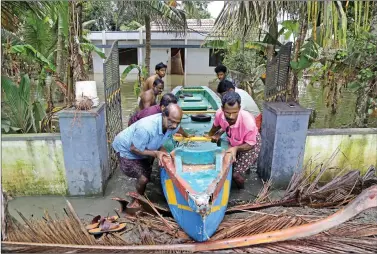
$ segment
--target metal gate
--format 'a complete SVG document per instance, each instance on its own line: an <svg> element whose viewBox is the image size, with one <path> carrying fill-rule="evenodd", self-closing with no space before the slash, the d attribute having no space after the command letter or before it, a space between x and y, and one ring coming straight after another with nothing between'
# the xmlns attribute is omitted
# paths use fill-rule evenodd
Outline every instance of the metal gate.
<svg viewBox="0 0 377 254"><path fill-rule="evenodd" d="M271 101L269 102L278 101L285 102L287 99L287 89L288 77L290 65L291 52L292 46L292 42L288 42L288 43L282 46L281 47L277 55L272 58L272 60L267 63L266 74L265 91L264 89L265 97L265 101Z"/></svg>
<svg viewBox="0 0 377 254"><path fill-rule="evenodd" d="M111 145L111 144L115 137L122 129L122 120L121 97L120 85L119 64L118 45L118 41L115 41L112 46L110 53L104 63L104 89L106 108L106 128L108 144L108 148L110 169L110 173L111 175L118 166L118 160L115 152Z"/></svg>

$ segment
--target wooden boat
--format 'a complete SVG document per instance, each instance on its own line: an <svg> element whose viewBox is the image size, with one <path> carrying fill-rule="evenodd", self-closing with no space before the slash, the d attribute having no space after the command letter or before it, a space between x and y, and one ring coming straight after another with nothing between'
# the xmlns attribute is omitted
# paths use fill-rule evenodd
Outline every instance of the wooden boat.
<svg viewBox="0 0 377 254"><path fill-rule="evenodd" d="M187 88L177 87L171 92L179 98L178 103L184 112L184 116L182 120L181 125L186 132L194 134L199 137L190 139L198 142L193 142L188 145L174 149L172 158L164 158L163 164L164 166L161 170L161 180L165 197L173 216L182 229L191 237L195 240L200 242L208 240L214 233L223 219L227 207L231 183L232 171L230 154L225 154L224 151L227 147L227 141L221 143L221 146L211 143L209 139L203 137L204 133L209 131L212 125L216 110L221 107L221 102L219 97L207 87L197 87ZM191 117L197 114L206 114L208 122L197 121L193 121Z"/></svg>

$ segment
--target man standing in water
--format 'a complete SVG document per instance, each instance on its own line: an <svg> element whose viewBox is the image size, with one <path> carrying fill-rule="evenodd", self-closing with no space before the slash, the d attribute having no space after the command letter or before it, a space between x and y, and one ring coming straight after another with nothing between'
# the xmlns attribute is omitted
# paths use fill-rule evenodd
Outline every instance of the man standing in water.
<svg viewBox="0 0 377 254"><path fill-rule="evenodd" d="M153 84L155 80L159 79L163 79L165 77L167 65L166 65L161 62L155 66L155 74L151 76L147 79L143 85L142 90L141 92L145 92L153 88Z"/></svg>
<svg viewBox="0 0 377 254"><path fill-rule="evenodd" d="M224 80L228 80L229 81L236 87L237 87L235 83L229 76L227 72L227 67L223 65L220 65L215 68L215 71L220 82Z"/></svg>
<svg viewBox="0 0 377 254"><path fill-rule="evenodd" d="M170 156L163 146L164 142L172 138L175 133L179 130L182 117L183 114L181 108L176 104L170 103L162 113L152 115L144 118L136 122L118 134L115 138L112 145L117 154L120 164L120 168L123 173L129 177L137 179L136 186L136 190L140 195L144 194L147 184L150 180L154 158L157 158L161 166L163 156ZM133 200L128 207L138 209L140 205L137 200Z"/></svg>
<svg viewBox="0 0 377 254"><path fill-rule="evenodd" d="M253 116L249 112L245 111L240 108L241 102L241 98L239 94L233 91L229 91L222 96L222 108L216 112L215 119L212 127L208 134L211 138L212 142L217 142L220 138L220 134L217 134L219 130L226 132L229 141L230 147L226 152L232 154L233 172L232 177L238 188L244 188L245 176L244 174L249 170L249 167L255 163L259 155L261 143L260 135Z"/></svg>
<svg viewBox="0 0 377 254"><path fill-rule="evenodd" d="M141 93L139 104L139 109L142 110L148 108L157 104L156 100L158 95L161 95L164 89L164 82L160 79L156 79L153 83L153 88Z"/></svg>

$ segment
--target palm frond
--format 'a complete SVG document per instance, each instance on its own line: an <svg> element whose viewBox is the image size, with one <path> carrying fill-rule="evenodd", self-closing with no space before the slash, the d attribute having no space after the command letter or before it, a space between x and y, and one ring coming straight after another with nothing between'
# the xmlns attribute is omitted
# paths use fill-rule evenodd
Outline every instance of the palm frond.
<svg viewBox="0 0 377 254"><path fill-rule="evenodd" d="M1 79L2 86L5 96L5 103L7 107L4 112L13 127L19 128L24 134L32 130L36 132L35 124L33 116L32 111L30 100L30 81L28 75L24 75L21 80L19 87L8 78L3 75Z"/></svg>
<svg viewBox="0 0 377 254"><path fill-rule="evenodd" d="M7 43L8 41L11 45L20 44L24 44L22 39L14 33L2 27L1 30L1 42L3 43Z"/></svg>
<svg viewBox="0 0 377 254"><path fill-rule="evenodd" d="M129 1L125 2L128 12L133 15L134 19L141 23L144 23L144 17L145 15L149 16L151 21L163 31L172 33L182 34L186 33L187 26L187 22L185 12L182 10L177 9L162 1L154 0L149 1Z"/></svg>
<svg viewBox="0 0 377 254"><path fill-rule="evenodd" d="M29 44L42 54L47 55L51 52L51 49L55 46L57 41L57 37L52 28L52 24L49 23L50 18L46 17L42 19L38 18L38 16L31 12L28 12L26 15L25 22L22 27L22 33L25 43Z"/></svg>
<svg viewBox="0 0 377 254"><path fill-rule="evenodd" d="M15 30L21 21L18 17L24 16L25 12L30 11L35 14L40 18L45 17L48 12L49 12L51 8L60 4L59 2L51 1L2 1L1 4L2 28L3 27L11 31Z"/></svg>
<svg viewBox="0 0 377 254"><path fill-rule="evenodd" d="M219 34L233 38L248 38L256 35L254 28L259 28L267 27L273 23L278 15L283 13L287 9L294 14L294 10L301 4L300 2L293 2L285 1L287 2L273 1L227 1L215 22L214 31L215 34Z"/></svg>

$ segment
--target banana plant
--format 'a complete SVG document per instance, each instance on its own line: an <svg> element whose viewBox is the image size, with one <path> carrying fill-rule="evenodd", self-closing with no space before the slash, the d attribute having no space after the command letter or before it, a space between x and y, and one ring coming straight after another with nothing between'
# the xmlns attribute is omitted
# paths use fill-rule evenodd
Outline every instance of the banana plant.
<svg viewBox="0 0 377 254"><path fill-rule="evenodd" d="M135 81L134 86L134 95L137 97L139 97L141 91L141 87L144 82L148 77L148 70L146 66L140 66L136 64L131 64L122 72L121 77L121 81L124 82L127 76L132 70L137 69L138 71L138 79Z"/></svg>

